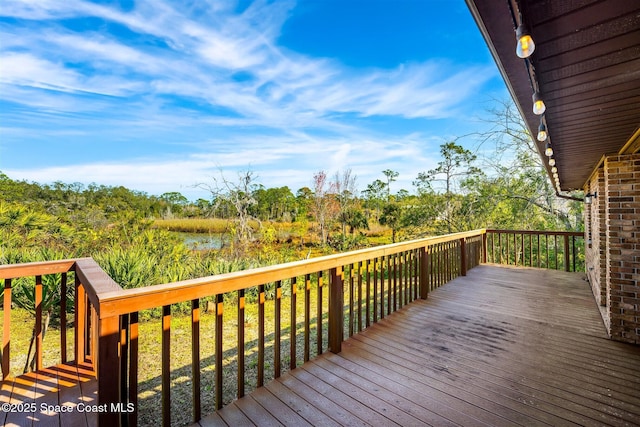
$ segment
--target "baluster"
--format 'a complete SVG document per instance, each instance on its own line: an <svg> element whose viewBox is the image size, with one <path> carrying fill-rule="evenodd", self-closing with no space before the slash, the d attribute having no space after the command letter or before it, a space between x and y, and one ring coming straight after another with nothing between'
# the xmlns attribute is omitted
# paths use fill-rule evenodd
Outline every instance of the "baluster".
<svg viewBox="0 0 640 427"><path fill-rule="evenodd" d="M317 284L317 353L318 355L322 354L323 350L322 345L323 338L322 325L322 312L323 290L323 281L322 279L323 275L322 271L318 271Z"/></svg>
<svg viewBox="0 0 640 427"><path fill-rule="evenodd" d="M238 327L237 340L238 363L237 384L237 397L240 398L244 396L245 392L245 385L244 387L245 379L245 289L237 290L238 309L237 316Z"/></svg>
<svg viewBox="0 0 640 427"><path fill-rule="evenodd" d="M66 317L67 305L67 273L63 272L61 275L60 306L60 341L61 359L61 363L67 363L67 321Z"/></svg>
<svg viewBox="0 0 640 427"><path fill-rule="evenodd" d="M296 353L297 345L297 277L293 277L290 282L291 284L290 311L291 309L290 318L290 369L292 370L296 368L297 364L297 351Z"/></svg>
<svg viewBox="0 0 640 427"><path fill-rule="evenodd" d="M281 308L282 286L281 280L277 280L275 284L274 316L274 343L273 347L274 351L274 378L279 378L281 373Z"/></svg>
<svg viewBox="0 0 640 427"><path fill-rule="evenodd" d="M265 332L265 310L264 306L265 302L265 290L264 283L258 286L259 297L258 295L258 362L257 383L257 387L262 387L264 384L264 370Z"/></svg>
<svg viewBox="0 0 640 427"><path fill-rule="evenodd" d="M215 314L216 316L215 329L215 406L216 410L221 409L223 405L223 354L224 350L223 345L223 334L224 310L223 295L218 293L215 297L216 309Z"/></svg>
<svg viewBox="0 0 640 427"><path fill-rule="evenodd" d="M572 271L575 272L576 270L576 254L575 237L577 236L571 236L572 244Z"/></svg>
<svg viewBox="0 0 640 427"><path fill-rule="evenodd" d="M346 272L347 281L349 290L348 317L348 329L349 337L354 336L354 275L353 277L354 265L352 264L344 268L348 268L348 272Z"/></svg>
<svg viewBox="0 0 640 427"><path fill-rule="evenodd" d="M398 255L397 253L392 256L393 258L393 263L392 261L393 267L393 304L392 311L394 311L395 312L398 308L398 272Z"/></svg>
<svg viewBox="0 0 640 427"><path fill-rule="evenodd" d="M43 339L42 314L42 305L43 293L42 276L38 275L35 279L36 280L35 287L35 313L36 317L35 322L36 350L36 371L42 370L43 347L42 349Z"/></svg>
<svg viewBox="0 0 640 427"><path fill-rule="evenodd" d="M309 361L310 357L310 291L311 287L310 274L305 274L305 282L304 305L305 303L304 311L304 353L303 358L304 362Z"/></svg>
<svg viewBox="0 0 640 427"><path fill-rule="evenodd" d="M373 322L377 324L378 318L378 306L379 302L378 287L378 275L379 277L378 270L378 259L377 257L373 259ZM382 311L382 309L379 310Z"/></svg>
<svg viewBox="0 0 640 427"><path fill-rule="evenodd" d="M564 234L564 261L565 271L568 272L570 271L570 263L569 242L569 238L568 234Z"/></svg>
<svg viewBox="0 0 640 427"><path fill-rule="evenodd" d="M370 325L371 315L371 272L370 270L371 266L370 259L367 259L365 267L366 269L366 309L365 307L366 315L366 321L365 326L367 329Z"/></svg>
<svg viewBox="0 0 640 427"><path fill-rule="evenodd" d="M380 319L383 319L385 316L385 303L386 299L385 294L385 257L381 255L380 260Z"/></svg>
<svg viewBox="0 0 640 427"><path fill-rule="evenodd" d="M192 357L192 386L193 408L193 423L198 422L201 418L201 397L200 386L201 382L200 365L200 304L199 299L193 299L191 302L191 325ZM244 363L238 357L238 366Z"/></svg>
<svg viewBox="0 0 640 427"><path fill-rule="evenodd" d="M162 417L163 425L167 427L171 426L171 380L170 376L171 370L170 366L171 334L171 305L163 306L162 325Z"/></svg>
<svg viewBox="0 0 640 427"><path fill-rule="evenodd" d="M12 281L8 278L4 280L3 308L4 312L3 319L3 328L2 361L2 372L3 380L9 376L10 372L10 342L11 314L11 305L12 295L11 297L12 290L11 285Z"/></svg>
<svg viewBox="0 0 640 427"><path fill-rule="evenodd" d="M362 332L362 286L363 266L362 261L359 260L357 270L357 287L358 285L357 292L357 328L358 332Z"/></svg>
<svg viewBox="0 0 640 427"><path fill-rule="evenodd" d="M389 315L392 309L392 298L393 294L392 285L392 276L391 259L392 255L386 255L387 266L386 273L387 281L386 279L387 285L387 301L386 314Z"/></svg>

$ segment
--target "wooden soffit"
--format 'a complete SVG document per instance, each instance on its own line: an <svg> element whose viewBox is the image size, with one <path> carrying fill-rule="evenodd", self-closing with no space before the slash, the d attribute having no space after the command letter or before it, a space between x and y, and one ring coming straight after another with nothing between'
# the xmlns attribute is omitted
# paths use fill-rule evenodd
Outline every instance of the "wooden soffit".
<svg viewBox="0 0 640 427"><path fill-rule="evenodd" d="M561 191L581 189L602 156L637 149L640 124L640 0L466 0L469 7L490 49L500 71L532 135L537 135L540 117L532 113L532 95L534 87L538 88L547 107L544 115L558 170ZM526 60L519 58L515 53L515 30L520 21L526 24L536 45L533 55ZM551 171L544 153L544 143L536 142L550 176Z"/></svg>

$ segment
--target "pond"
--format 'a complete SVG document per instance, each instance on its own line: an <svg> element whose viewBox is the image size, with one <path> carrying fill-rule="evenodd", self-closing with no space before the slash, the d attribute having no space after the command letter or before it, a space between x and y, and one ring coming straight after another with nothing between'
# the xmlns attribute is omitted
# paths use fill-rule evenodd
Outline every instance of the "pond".
<svg viewBox="0 0 640 427"><path fill-rule="evenodd" d="M185 244L188 248L196 250L204 250L219 249L223 246L224 240L224 234L193 233L176 232L175 233Z"/></svg>

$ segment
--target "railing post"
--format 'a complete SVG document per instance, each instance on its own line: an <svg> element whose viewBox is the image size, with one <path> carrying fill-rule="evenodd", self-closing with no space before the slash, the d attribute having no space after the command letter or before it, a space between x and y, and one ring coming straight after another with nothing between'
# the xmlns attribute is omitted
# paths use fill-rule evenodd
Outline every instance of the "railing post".
<svg viewBox="0 0 640 427"><path fill-rule="evenodd" d="M462 276L466 276L467 272L467 262L466 243L466 239L461 237L460 242L460 249L461 253L460 262L460 275Z"/></svg>
<svg viewBox="0 0 640 427"><path fill-rule="evenodd" d="M420 253L420 299L427 299L429 291L429 271L428 273L429 265L429 256L428 249L426 246L421 248Z"/></svg>
<svg viewBox="0 0 640 427"><path fill-rule="evenodd" d="M106 405L106 411L98 413L98 426L118 426L120 422L120 414L116 411L111 412L111 404L118 404L120 401L120 332L120 325L119 316L115 316L99 320L98 331L99 336L98 349L97 378L98 376L98 405Z"/></svg>
<svg viewBox="0 0 640 427"><path fill-rule="evenodd" d="M85 361L85 333L87 325L86 324L86 299L84 287L80 281L77 273L75 276L75 308L74 330L75 359L77 364ZM94 370L95 368L96 360L93 360Z"/></svg>
<svg viewBox="0 0 640 427"><path fill-rule="evenodd" d="M329 325L328 334L328 340L329 350L333 353L339 353L341 350L341 346L343 339L343 306L344 304L343 277L342 267L337 267L330 270L330 284L329 297L328 320Z"/></svg>
<svg viewBox="0 0 640 427"><path fill-rule="evenodd" d="M568 234L564 234L564 257L565 271L568 272L570 271L570 262L569 241L569 236Z"/></svg>
<svg viewBox="0 0 640 427"><path fill-rule="evenodd" d="M482 235L482 261L483 263L487 263L488 242L488 233L486 230Z"/></svg>

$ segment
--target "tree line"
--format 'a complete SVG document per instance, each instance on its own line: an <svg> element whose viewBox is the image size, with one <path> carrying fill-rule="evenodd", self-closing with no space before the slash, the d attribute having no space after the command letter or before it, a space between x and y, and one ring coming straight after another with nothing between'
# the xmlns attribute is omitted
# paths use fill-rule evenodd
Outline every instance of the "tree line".
<svg viewBox="0 0 640 427"><path fill-rule="evenodd" d="M314 230L319 244L352 242L372 225L391 228L392 241L483 227L492 228L577 230L582 227L580 202L557 198L532 141L513 104L505 103L494 114L494 129L476 136L481 143L472 151L452 140L441 144L436 167L422 172L412 179L412 187L392 191L392 185L403 172L388 169L381 171L380 177L359 190L356 175L349 169L329 173L323 170L310 172L309 185L294 192L287 186L270 188L258 183L254 171L241 171L236 178L229 178L222 173L207 183L196 185L210 192L210 198L190 201L179 192L170 192L157 196L121 187L58 182L45 184L14 180L0 172L0 248L42 246L52 249L63 248L74 253L83 252L86 256L107 246L119 237L136 234L132 230L147 230L153 218L175 218L210 217L232 221L236 241L247 242L254 240L256 230L249 223L279 222L301 224Z"/></svg>

